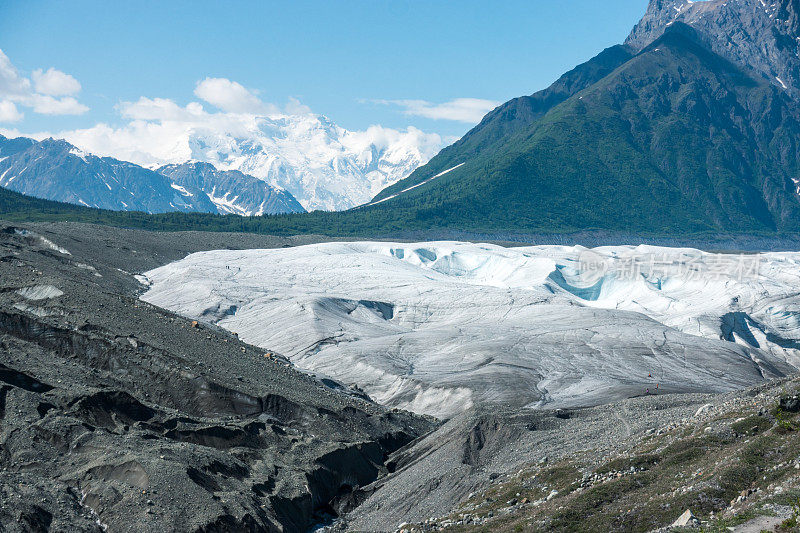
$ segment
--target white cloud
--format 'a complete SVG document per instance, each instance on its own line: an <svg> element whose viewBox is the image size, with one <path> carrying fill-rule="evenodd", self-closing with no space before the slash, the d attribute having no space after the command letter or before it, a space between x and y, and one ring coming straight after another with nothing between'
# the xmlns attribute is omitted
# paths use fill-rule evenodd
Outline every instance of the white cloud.
<svg viewBox="0 0 800 533"><path fill-rule="evenodd" d="M296 99L291 99L282 110L274 104L265 104L266 109L277 109L276 113L260 114L233 112L210 111L197 101L182 106L169 99L143 97L134 102L122 102L116 107L127 123L117 128L103 123L85 129L27 135L36 138L52 136L65 139L83 150L102 156L109 156L147 166L156 166L210 156L214 158L217 149L220 154L237 153L236 145L251 142L257 145L275 133L276 124L283 123L282 117L292 116L289 122L304 126L296 130L297 139L279 141L291 144L297 141L297 158L314 157L314 151L322 146L313 127L317 123L310 109ZM424 160L431 158L443 145L443 137L410 127L405 130L397 130L380 126L372 126L362 131L341 131L340 143L348 150L359 153L368 159L373 155L372 145L381 150L387 149L400 160L407 156L409 150L418 150ZM204 145L213 141L214 146Z"/></svg>
<svg viewBox="0 0 800 533"><path fill-rule="evenodd" d="M36 113L48 115L79 115L84 113L90 109L86 106L81 104L73 97L67 97L57 98L50 96L34 94L20 104L31 106Z"/></svg>
<svg viewBox="0 0 800 533"><path fill-rule="evenodd" d="M405 99L401 100L377 100L373 102L388 105L395 105L403 108L403 113L412 116L417 116L437 120L447 120L475 124L479 122L487 113L498 106L500 102L482 99L470 98L457 98L450 101L437 104L424 100Z"/></svg>
<svg viewBox="0 0 800 533"><path fill-rule="evenodd" d="M17 109L16 105L12 101L4 100L0 102L0 123L6 122L7 123L13 122L17 122L23 119L24 115Z"/></svg>
<svg viewBox="0 0 800 533"><path fill-rule="evenodd" d="M80 84L71 76L53 68L44 71L37 69L32 74L34 82L22 76L4 52L0 49L0 98L4 103L5 111L1 116L0 121L10 122L20 120L23 116L16 106L31 108L35 113L50 115L75 115L85 113L90 108L78 102L74 96L67 96L77 94L80 90ZM14 107L9 107L8 102Z"/></svg>
<svg viewBox="0 0 800 533"><path fill-rule="evenodd" d="M290 97L285 109L286 114L301 115L308 114L312 113L311 109L307 106L301 103L298 99L294 97Z"/></svg>
<svg viewBox="0 0 800 533"><path fill-rule="evenodd" d="M29 80L21 76L15 67L0 48L0 95L8 97L14 96L16 97L28 95L31 91L31 84Z"/></svg>
<svg viewBox="0 0 800 533"><path fill-rule="evenodd" d="M156 121L164 121L185 122L192 121L207 115L204 110L201 104L194 102L188 104L185 108L181 107L172 100L161 98L152 98L141 97L137 102L122 102L118 107L123 117L135 120Z"/></svg>
<svg viewBox="0 0 800 533"><path fill-rule="evenodd" d="M398 130L377 125L373 125L362 131L350 131L343 139L344 144L355 151L367 152L370 146L374 146L380 150L390 148L401 149L405 147L413 146L419 149L425 159L430 159L442 148L443 140L438 134L424 132L411 126L405 130Z"/></svg>
<svg viewBox="0 0 800 533"><path fill-rule="evenodd" d="M264 103L254 93L238 83L224 78L207 78L197 84L194 93L197 97L225 112L234 113L264 114L269 113L274 113L278 111L275 107Z"/></svg>
<svg viewBox="0 0 800 533"><path fill-rule="evenodd" d="M46 72L41 69L37 69L32 72L32 78L36 92L50 96L70 96L78 94L81 90L81 85L74 77L70 75L51 67Z"/></svg>
<svg viewBox="0 0 800 533"><path fill-rule="evenodd" d="M209 103L215 102L215 106L224 105L232 111L208 111L200 102L191 102L183 107L171 99L142 97L133 102L122 102L116 107L121 116L129 121L121 127L114 127L101 123L90 128L59 132L55 137L64 138L84 150L100 155L105 155L147 166L186 161L193 158L193 139L210 136L235 139L246 139L260 136L259 127L266 116L303 115L312 111L296 99L291 99L282 111L277 105L262 103L251 107L262 112L243 112L244 106L233 106L231 99L222 103L220 96L224 91L211 91L208 87L242 87L239 83L222 80L228 83L197 84L205 88L201 92Z"/></svg>

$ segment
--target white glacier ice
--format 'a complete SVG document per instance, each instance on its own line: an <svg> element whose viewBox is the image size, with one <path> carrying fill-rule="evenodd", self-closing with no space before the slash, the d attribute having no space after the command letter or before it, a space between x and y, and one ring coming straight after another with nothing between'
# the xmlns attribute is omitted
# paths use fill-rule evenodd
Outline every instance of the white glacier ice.
<svg viewBox="0 0 800 533"><path fill-rule="evenodd" d="M143 300L236 332L242 340L287 355L298 367L362 387L376 402L447 418L477 403L500 402L520 407L563 407L591 405L643 394L726 391L792 372L800 365L800 253L775 253L746 256L704 253L696 250L647 247L613 247L593 249L551 246L515 248L457 242L409 243L356 242L319 244L288 249L202 252L145 274L150 286Z"/></svg>

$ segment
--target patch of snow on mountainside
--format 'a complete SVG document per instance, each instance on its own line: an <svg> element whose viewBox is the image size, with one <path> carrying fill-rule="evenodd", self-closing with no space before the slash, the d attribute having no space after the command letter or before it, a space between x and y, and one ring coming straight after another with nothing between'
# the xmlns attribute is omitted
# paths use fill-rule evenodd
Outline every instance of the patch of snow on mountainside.
<svg viewBox="0 0 800 533"><path fill-rule="evenodd" d="M190 197L195 195L194 194L189 192L183 187L174 183L171 183L170 186L174 189L181 193L182 195Z"/></svg>
<svg viewBox="0 0 800 533"><path fill-rule="evenodd" d="M609 247L590 251L579 247L504 248L492 245L448 242L406 244L358 242L322 244L278 250L218 251L198 253L145 274L151 285L143 300L236 332L245 341L288 356L297 366L357 385L382 404L447 418L477 404L498 402L520 407L570 407L592 405L644 394L728 391L795 371L800 365L800 254L781 253L745 256L707 254L696 250L647 247Z"/></svg>
<svg viewBox="0 0 800 533"><path fill-rule="evenodd" d="M238 197L229 198L231 193L227 193L223 196L215 196L213 191L207 194L211 200L217 207L222 214L235 214L245 216L249 216L251 213L238 206L236 202ZM256 212L252 214L259 215L263 213Z"/></svg>
<svg viewBox="0 0 800 533"><path fill-rule="evenodd" d="M380 200L367 204L366 206L376 205L385 202L394 198L399 195L424 185L457 169L464 165L466 163L461 163L453 167L431 177L419 183L409 187L395 194L389 196Z"/></svg>
<svg viewBox="0 0 800 533"><path fill-rule="evenodd" d="M82 160L87 161L86 156L90 154L88 154L79 148L74 147L69 150L69 154L73 155L82 159Z"/></svg>

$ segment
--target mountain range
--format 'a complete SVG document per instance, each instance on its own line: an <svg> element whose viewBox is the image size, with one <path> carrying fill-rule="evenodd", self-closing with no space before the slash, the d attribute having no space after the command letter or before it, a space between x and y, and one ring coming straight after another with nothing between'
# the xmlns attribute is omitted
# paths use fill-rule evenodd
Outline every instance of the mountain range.
<svg viewBox="0 0 800 533"><path fill-rule="evenodd" d="M365 131L350 131L338 126L325 116L307 113L241 117L234 134L227 129L215 130L199 125L188 126L175 142L157 146L152 153L145 154L123 147L107 148L114 143L99 143L80 135L68 135L71 142L48 140L34 149L38 163L34 174L31 166L28 175L7 180L13 190L48 199L115 210L142 210L147 212L196 211L257 215L302 212L306 210L344 210L367 202L384 188L407 176L420 165L428 161L441 147L441 137L410 128L404 132L374 126ZM109 165L116 168L125 167L131 179L142 181L141 186L125 182L126 190L109 190L99 174L113 175ZM34 141L22 138L18 140L0 138L7 152L19 144L19 149L33 147ZM185 189L165 190L163 180L151 173L169 172L174 184ZM69 178L57 178L59 171L69 172ZM29 161L25 160L16 169L21 173ZM109 157L94 157L94 148ZM195 197L196 187L206 193ZM180 171L175 169L186 164L192 166ZM85 168L81 161L99 168ZM124 161L109 156L122 154Z"/></svg>
<svg viewBox="0 0 800 533"><path fill-rule="evenodd" d="M796 96L800 91L799 0L781 0L767 4L759 0L691 0L651 0L645 16L626 40L567 73L545 90L509 101L488 114L474 129L402 180L390 185L359 207L340 213L316 213L261 219L246 224L247 230L271 233L314 233L356 235L388 235L403 232L462 232L518 235L599 230L642 235L720 234L731 233L783 234L800 232L800 108ZM247 173L254 158L241 143L220 151L207 142L202 160L213 159L210 154L242 154L243 159L219 155L213 163L224 171L237 166ZM205 227L232 229L221 221L202 219ZM370 161L379 162L387 153L375 152ZM340 169L348 169L348 160L338 159ZM188 226L198 227L198 220L184 220ZM260 158L269 151L254 147Z"/></svg>
<svg viewBox="0 0 800 533"><path fill-rule="evenodd" d="M261 180L238 172L222 172L207 164L194 162L168 166L155 171L127 162L86 153L63 140L47 139L39 142L24 138L8 139L0 135L0 186L31 196L102 209L159 213L175 211L249 215L292 213L305 212L290 193L270 186Z"/></svg>

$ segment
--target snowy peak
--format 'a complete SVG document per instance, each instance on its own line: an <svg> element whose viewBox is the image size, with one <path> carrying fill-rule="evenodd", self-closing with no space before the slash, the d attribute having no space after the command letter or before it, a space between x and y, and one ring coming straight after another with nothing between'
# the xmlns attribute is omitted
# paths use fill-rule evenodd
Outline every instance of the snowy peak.
<svg viewBox="0 0 800 533"><path fill-rule="evenodd" d="M289 191L306 210L344 210L367 202L382 189L404 178L435 155L442 146L439 135L429 135L413 128L403 132L374 126L363 132L352 132L339 127L321 114L256 116L247 131L237 135L216 131L193 130L186 133L185 144L186 150L179 150L171 163L182 163L187 151L191 159L210 163L220 170L236 170L263 180L273 188Z"/></svg>

